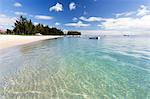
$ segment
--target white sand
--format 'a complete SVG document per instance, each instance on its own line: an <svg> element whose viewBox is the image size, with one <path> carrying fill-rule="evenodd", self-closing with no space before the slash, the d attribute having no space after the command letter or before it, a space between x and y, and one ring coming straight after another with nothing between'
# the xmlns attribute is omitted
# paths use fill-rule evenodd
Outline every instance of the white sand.
<svg viewBox="0 0 150 99"><path fill-rule="evenodd" d="M21 45L33 42L42 40L51 39L63 37L64 36L26 36L12 35L0 35L0 49L8 48L11 47L19 45Z"/></svg>

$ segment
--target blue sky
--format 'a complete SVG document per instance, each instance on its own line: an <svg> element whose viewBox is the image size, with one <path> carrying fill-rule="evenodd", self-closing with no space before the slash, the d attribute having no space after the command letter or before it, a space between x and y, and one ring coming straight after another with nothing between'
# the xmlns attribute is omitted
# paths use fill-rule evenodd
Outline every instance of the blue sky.
<svg viewBox="0 0 150 99"><path fill-rule="evenodd" d="M150 28L150 0L0 0L0 29L12 28L13 23L17 18L18 16L23 15L30 19L36 24L41 23L45 25L49 25L51 27L57 27L63 30L77 30L83 32L83 34L97 34L101 33L105 35L126 34L149 34Z"/></svg>

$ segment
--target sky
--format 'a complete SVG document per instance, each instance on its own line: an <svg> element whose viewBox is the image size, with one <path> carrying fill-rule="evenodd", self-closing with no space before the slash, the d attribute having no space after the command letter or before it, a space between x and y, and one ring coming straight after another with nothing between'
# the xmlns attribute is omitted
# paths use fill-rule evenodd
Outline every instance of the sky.
<svg viewBox="0 0 150 99"><path fill-rule="evenodd" d="M39 23L41 23L50 27L56 27L62 29L63 31L74 30L81 31L83 35L84 34L95 35L95 34L100 35L122 35L126 34L135 35L150 35L150 0L0 0L0 29L8 29L6 28L12 29L14 24L15 20L17 20L20 15L22 15L32 20L35 25Z"/></svg>

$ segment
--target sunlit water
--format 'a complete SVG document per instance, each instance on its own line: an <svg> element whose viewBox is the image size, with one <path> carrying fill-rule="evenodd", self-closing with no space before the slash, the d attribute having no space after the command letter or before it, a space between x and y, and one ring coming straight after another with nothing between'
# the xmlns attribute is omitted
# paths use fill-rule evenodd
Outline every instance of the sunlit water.
<svg viewBox="0 0 150 99"><path fill-rule="evenodd" d="M15 47L3 50L0 50L0 99L64 99L150 99L150 37L107 37L100 40L90 40L86 38L65 38L53 40L42 41L30 44Z"/></svg>

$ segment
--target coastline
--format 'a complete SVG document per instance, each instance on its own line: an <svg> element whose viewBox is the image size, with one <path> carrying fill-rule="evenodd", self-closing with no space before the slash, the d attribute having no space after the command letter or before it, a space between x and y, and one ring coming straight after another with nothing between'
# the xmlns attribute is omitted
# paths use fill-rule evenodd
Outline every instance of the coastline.
<svg viewBox="0 0 150 99"><path fill-rule="evenodd" d="M0 35L0 50L3 49L15 46L22 45L34 42L38 41L51 39L55 39L63 37L64 36L28 36L14 35Z"/></svg>

